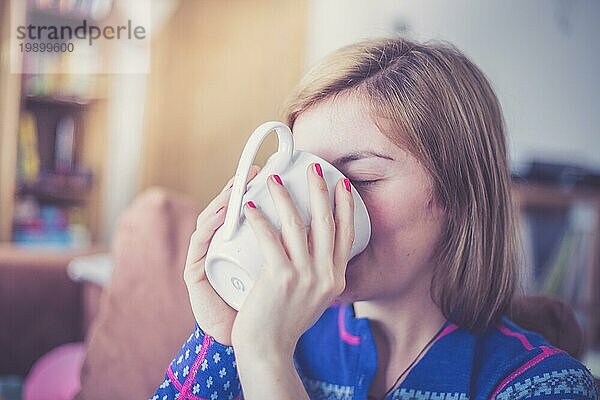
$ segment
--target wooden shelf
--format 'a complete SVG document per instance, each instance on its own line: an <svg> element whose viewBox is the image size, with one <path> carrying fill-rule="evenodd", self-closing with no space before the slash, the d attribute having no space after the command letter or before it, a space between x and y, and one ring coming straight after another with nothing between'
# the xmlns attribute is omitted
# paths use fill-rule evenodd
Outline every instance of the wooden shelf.
<svg viewBox="0 0 600 400"><path fill-rule="evenodd" d="M75 250L71 249L51 249L41 247L37 249L33 246L29 247L22 246L9 242L0 242L0 265L8 265L30 267L55 265L64 267L69 260L75 257L100 253L104 253L110 251L106 247L98 245L93 245L87 248L79 249Z"/></svg>
<svg viewBox="0 0 600 400"><path fill-rule="evenodd" d="M16 202L27 196L35 197L40 207L45 205L62 209L69 215L70 208L77 208L78 222L68 221L74 224L84 223L93 242L98 240L102 227L102 202L106 169L106 136L108 117L107 89L110 85L110 77L106 75L75 76L56 74L43 75L15 74L7 63L0 63L0 119L3 123L0 132L0 241L9 242L14 239L15 213ZM9 2L0 0L0 40L7 41L12 33L9 28L16 23L25 24L45 19L56 24L75 22L81 23L83 18L93 21L89 15L63 14L57 9L36 9L34 2ZM52 173L56 166L55 157L57 125L66 117L72 117L75 124L72 147L72 166L75 170L87 172L93 179L83 183L79 177L73 180L63 179ZM37 155L31 158L30 166L39 161L40 182L25 184L19 181L19 141L21 116L26 113L31 114L35 120ZM35 88L57 94L35 96L36 91L26 89L30 87ZM18 64L23 72L25 67L22 54ZM15 15L15 21L10 20L10 15ZM38 56L47 57L47 53Z"/></svg>
<svg viewBox="0 0 600 400"><path fill-rule="evenodd" d="M563 208L575 202L591 202L600 205L600 188L580 187L563 187L547 184L520 182L518 181L513 183L513 194L520 207L537 206L555 208Z"/></svg>
<svg viewBox="0 0 600 400"><path fill-rule="evenodd" d="M54 96L25 96L24 99L25 101L36 104L49 105L54 105L80 108L86 106L97 99L83 99L74 97L64 96L66 97Z"/></svg>
<svg viewBox="0 0 600 400"><path fill-rule="evenodd" d="M66 203L70 205L80 205L85 203L87 199L87 192L65 191L50 191L34 187L22 187L17 190L17 195L21 196L30 195L43 202Z"/></svg>

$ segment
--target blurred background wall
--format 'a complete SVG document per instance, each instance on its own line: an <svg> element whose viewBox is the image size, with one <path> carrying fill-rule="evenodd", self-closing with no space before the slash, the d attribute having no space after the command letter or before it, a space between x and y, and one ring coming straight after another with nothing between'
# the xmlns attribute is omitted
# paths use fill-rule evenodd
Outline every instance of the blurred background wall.
<svg viewBox="0 0 600 400"><path fill-rule="evenodd" d="M121 83L114 86L115 98L127 99L125 104L114 110L113 117L134 128L128 132L122 132L113 142L111 154L121 154L121 168L114 165L108 177L115 183L105 195L105 220L103 237L108 240L119 214L137 192L153 185L160 185L190 194L202 204L206 204L233 174L246 137L263 121L280 118L280 104L301 76L306 48L306 1L257 0L250 2L238 0L225 2L180 0L166 22L153 37L151 52L151 71L145 81L134 76L135 88L131 87L131 77L116 77ZM260 164L276 147L276 138L268 138L257 157ZM134 118L141 118L141 124L132 124ZM123 143L128 144L129 152L123 151ZM130 140L141 133L140 140ZM140 104L145 104L145 109L140 110Z"/></svg>
<svg viewBox="0 0 600 400"><path fill-rule="evenodd" d="M507 124L513 162L519 163L534 157L545 157L569 162L575 160L587 165L600 166L600 116L598 109L600 95L600 43L597 39L599 34L600 2L585 0L536 0L524 2L516 0L477 2L462 0L447 2L433 0L407 1L380 0L368 3L358 0L316 0L310 2L309 26L306 64L311 65L329 51L363 37L397 32L422 40L447 40L464 52L478 65L491 80L502 104Z"/></svg>

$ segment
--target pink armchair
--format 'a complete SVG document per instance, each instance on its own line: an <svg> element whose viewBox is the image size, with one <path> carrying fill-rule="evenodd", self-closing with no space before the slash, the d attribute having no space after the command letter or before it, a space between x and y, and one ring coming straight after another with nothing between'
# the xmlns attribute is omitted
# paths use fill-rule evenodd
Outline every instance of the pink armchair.
<svg viewBox="0 0 600 400"><path fill-rule="evenodd" d="M77 399L143 399L155 391L157 382L161 382L166 367L193 327L194 321L182 276L189 238L195 227L197 216L202 209L192 199L182 195L170 193L160 188L150 188L139 196L120 218L112 246L114 265L112 280L101 299L99 313L92 325L86 341L87 350L81 374L82 389Z"/></svg>

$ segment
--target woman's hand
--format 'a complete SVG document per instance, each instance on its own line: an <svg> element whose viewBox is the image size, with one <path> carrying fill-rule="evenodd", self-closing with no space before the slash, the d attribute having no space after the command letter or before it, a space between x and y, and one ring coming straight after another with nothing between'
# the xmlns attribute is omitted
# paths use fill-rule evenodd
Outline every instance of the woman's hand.
<svg viewBox="0 0 600 400"><path fill-rule="evenodd" d="M270 176L267 184L279 216L282 228L281 235L260 210L260 203L253 209L247 202L244 206L244 212L258 240L265 261L258 279L246 299L235 320L231 339L238 355L238 367L245 362L239 356L250 359L254 356L264 358L267 353L277 357L283 357L283 362L289 365L298 339L312 325L343 291L345 287L345 272L354 238L354 202L348 179L340 179L335 186L335 214L332 210L327 186L318 164L310 164L307 175L311 214L311 224L308 232L284 183L278 183L279 177ZM282 359L278 359L273 362L278 365Z"/></svg>
<svg viewBox="0 0 600 400"><path fill-rule="evenodd" d="M195 318L201 328L218 342L227 345L231 345L231 332L237 312L226 303L220 297L208 282L205 271L205 260L209 245L215 232L224 222L228 204L231 194L231 186L235 177L232 177L227 183L225 187L198 216L196 229L191 236L184 272L184 279L187 287L191 305ZM253 164L248 175L248 181L254 178L261 168Z"/></svg>

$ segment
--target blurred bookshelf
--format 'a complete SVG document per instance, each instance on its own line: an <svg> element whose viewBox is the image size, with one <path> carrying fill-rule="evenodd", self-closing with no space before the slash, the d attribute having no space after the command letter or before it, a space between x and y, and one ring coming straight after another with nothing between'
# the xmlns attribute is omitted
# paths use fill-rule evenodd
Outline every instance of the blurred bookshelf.
<svg viewBox="0 0 600 400"><path fill-rule="evenodd" d="M600 346L600 187L591 185L562 184L558 182L534 182L517 179L513 181L513 195L518 211L521 237L525 261L524 286L527 294L547 294L561 298L572 307L585 335L585 346L587 351L597 351Z"/></svg>
<svg viewBox="0 0 600 400"><path fill-rule="evenodd" d="M2 58L3 64L0 68L0 115L6 121L2 124L0 158L0 241L5 245L15 245L28 249L70 252L86 250L96 246L100 229L100 206L105 172L107 117L107 91L109 75L97 73L100 64L107 62L110 56L100 47L86 46L85 57L67 52L20 52L21 73L11 73L6 56ZM23 25L50 22L57 25L75 25L83 20L100 21L110 16L112 0L87 0L77 1L55 0L29 0L22 3L19 15ZM5 54L10 39L9 20L11 1L0 0L2 27L0 33Z"/></svg>

